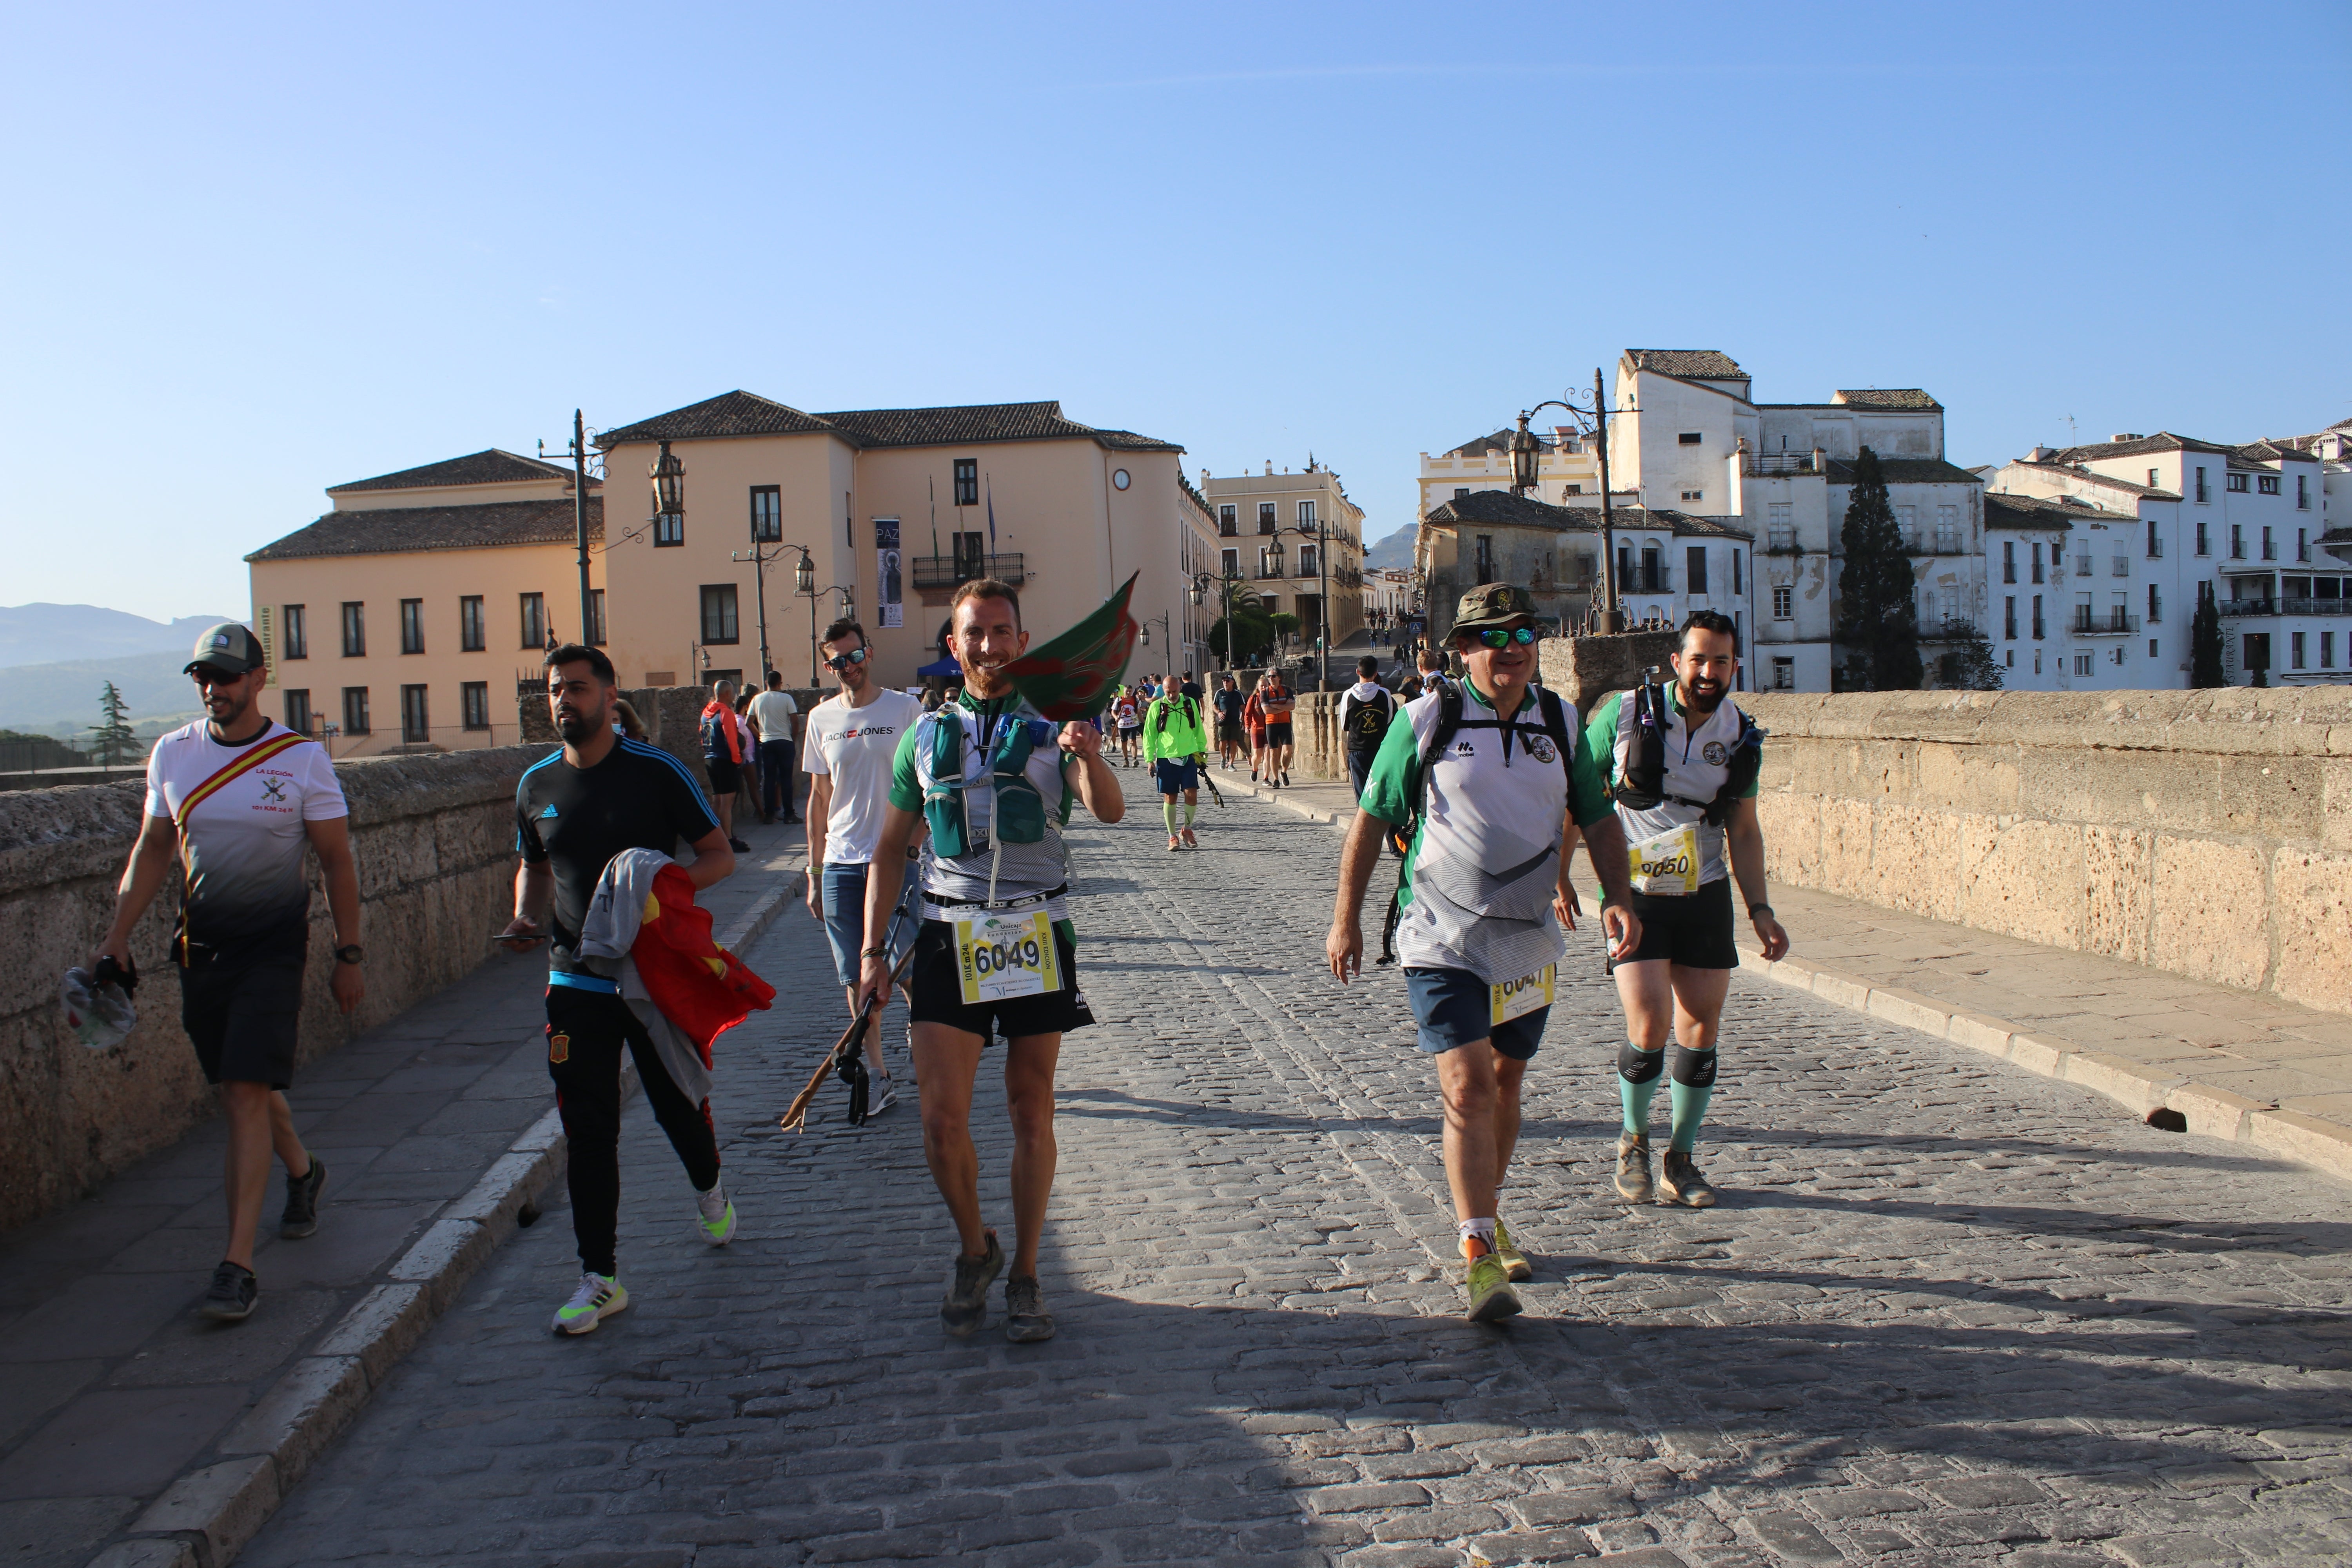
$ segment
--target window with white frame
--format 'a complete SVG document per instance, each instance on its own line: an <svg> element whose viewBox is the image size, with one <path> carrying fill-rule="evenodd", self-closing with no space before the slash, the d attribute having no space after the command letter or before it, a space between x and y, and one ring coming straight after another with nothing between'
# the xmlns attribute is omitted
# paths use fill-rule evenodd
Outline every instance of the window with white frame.
<svg viewBox="0 0 2352 1568"><path fill-rule="evenodd" d="M1775 620L1788 620L1793 618L1793 590L1790 584L1775 584L1772 589L1772 612Z"/></svg>

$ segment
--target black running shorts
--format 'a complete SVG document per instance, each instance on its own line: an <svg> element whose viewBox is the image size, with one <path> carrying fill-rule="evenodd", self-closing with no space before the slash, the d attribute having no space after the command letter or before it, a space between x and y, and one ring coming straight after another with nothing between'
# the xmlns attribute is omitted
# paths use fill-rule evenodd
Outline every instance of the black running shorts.
<svg viewBox="0 0 2352 1568"><path fill-rule="evenodd" d="M1269 747L1289 746L1294 744L1294 728L1291 722L1274 723L1270 722L1265 726L1264 744Z"/></svg>
<svg viewBox="0 0 2352 1568"><path fill-rule="evenodd" d="M204 964L181 970L182 1021L208 1084L236 1081L261 1083L280 1090L289 1086L297 1057L299 1016L305 965L300 953L276 954L253 962Z"/></svg>
<svg viewBox="0 0 2352 1568"><path fill-rule="evenodd" d="M1739 961L1734 940L1734 921L1730 879L1727 878L1703 884L1695 894L1664 897L1634 892L1630 906L1642 923L1642 941L1634 952L1615 962L1622 963L1663 960L1691 968L1728 970L1738 967Z"/></svg>
<svg viewBox="0 0 2352 1568"><path fill-rule="evenodd" d="M1068 1032L1095 1023L1077 983L1074 945L1057 924L1055 936L1061 986L1055 991L1000 1001L965 1004L953 925L942 921L925 921L919 932L906 982L910 1000L909 1020L942 1024L989 1041L992 1031L1008 1040L1020 1037Z"/></svg>
<svg viewBox="0 0 2352 1568"><path fill-rule="evenodd" d="M715 795L723 798L735 793L740 788L741 767L732 759L723 758L705 758L706 765Z"/></svg>

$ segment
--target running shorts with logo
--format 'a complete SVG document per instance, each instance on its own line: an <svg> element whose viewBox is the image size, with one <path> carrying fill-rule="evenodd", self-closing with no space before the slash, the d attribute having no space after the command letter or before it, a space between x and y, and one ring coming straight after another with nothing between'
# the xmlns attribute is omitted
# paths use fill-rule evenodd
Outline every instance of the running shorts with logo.
<svg viewBox="0 0 2352 1568"><path fill-rule="evenodd" d="M1724 879L1704 883L1695 894L1663 896L1634 892L1630 906L1642 923L1642 940L1634 952L1614 962L1622 963L1663 960L1691 969L1731 970L1739 967L1730 880Z"/></svg>
<svg viewBox="0 0 2352 1568"><path fill-rule="evenodd" d="M1417 1027L1416 1047L1425 1054L1438 1055L1483 1038L1490 1039L1496 1053L1522 1062L1536 1056L1549 1015L1549 1005L1497 1024L1493 1021L1494 987L1472 971L1449 968L1408 968L1405 972L1411 1007Z"/></svg>
<svg viewBox="0 0 2352 1568"><path fill-rule="evenodd" d="M1190 759L1160 758L1154 765L1159 792L1165 796L1198 789L1198 765Z"/></svg>
<svg viewBox="0 0 2352 1568"><path fill-rule="evenodd" d="M826 861L821 869L820 892L822 917L839 982L845 988L856 986L861 970L869 864ZM889 957L893 967L910 944L920 917L917 908L895 926ZM900 896L918 880L918 860L908 858L899 890Z"/></svg>

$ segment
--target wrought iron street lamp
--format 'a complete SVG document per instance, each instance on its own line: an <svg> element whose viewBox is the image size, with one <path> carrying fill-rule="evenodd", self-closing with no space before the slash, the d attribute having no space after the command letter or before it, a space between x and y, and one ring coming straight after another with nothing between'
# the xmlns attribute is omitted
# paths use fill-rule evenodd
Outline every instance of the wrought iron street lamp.
<svg viewBox="0 0 2352 1568"><path fill-rule="evenodd" d="M1235 625L1234 618L1233 597L1234 589L1243 581L1237 570L1213 574L1204 572L1193 574L1190 593L1192 604L1197 606L1202 604L1213 584L1221 592L1226 637L1226 647L1222 657L1225 669L1237 668L1234 646Z"/></svg>
<svg viewBox="0 0 2352 1568"><path fill-rule="evenodd" d="M1626 617L1620 602L1610 484L1607 427L1608 407L1601 371L1595 369L1591 408L1559 399L1549 400L1519 414L1510 442L1514 495L1522 495L1538 486L1541 441L1528 429L1532 416L1547 407L1558 407L1568 413L1594 441L1598 457L1601 510L1601 561L1594 589L1594 622L1601 633L1614 634L1625 631Z"/></svg>
<svg viewBox="0 0 2352 1568"><path fill-rule="evenodd" d="M658 457L649 470L653 484L654 511L660 516L683 518L683 463L671 452L671 442L661 441Z"/></svg>
<svg viewBox="0 0 2352 1568"><path fill-rule="evenodd" d="M818 605L826 596L840 595L845 617L855 618L854 593L850 588L835 585L820 589L815 586L815 572L810 547L800 544L780 545L779 550L798 550L801 558L793 567L794 593L810 599L810 687L819 685L817 651L818 642Z"/></svg>

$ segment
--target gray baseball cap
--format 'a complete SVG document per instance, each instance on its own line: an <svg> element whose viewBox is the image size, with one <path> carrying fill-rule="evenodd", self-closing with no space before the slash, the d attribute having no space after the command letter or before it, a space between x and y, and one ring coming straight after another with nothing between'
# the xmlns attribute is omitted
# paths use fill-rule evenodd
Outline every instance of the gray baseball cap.
<svg viewBox="0 0 2352 1568"><path fill-rule="evenodd" d="M265 666L266 657L258 640L247 626L237 623L220 623L209 628L196 639L190 662L184 668L184 673L193 674L201 666L227 675L240 676Z"/></svg>

